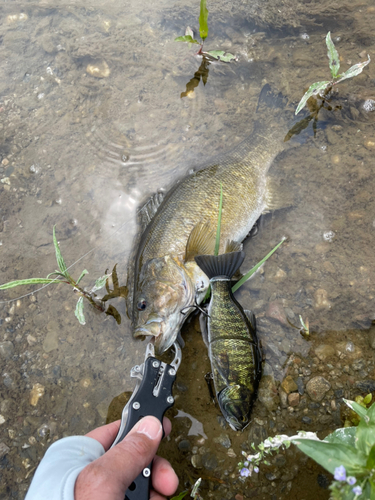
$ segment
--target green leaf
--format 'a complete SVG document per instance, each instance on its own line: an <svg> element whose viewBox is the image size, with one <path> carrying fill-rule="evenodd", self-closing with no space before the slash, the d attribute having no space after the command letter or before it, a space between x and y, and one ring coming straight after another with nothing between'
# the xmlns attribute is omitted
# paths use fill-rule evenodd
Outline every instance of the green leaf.
<svg viewBox="0 0 375 500"><path fill-rule="evenodd" d="M66 276L67 267L61 254L60 248L56 238L55 232L55 228L56 226L54 224L53 229L53 239L56 255L56 259L60 270L63 275Z"/></svg>
<svg viewBox="0 0 375 500"><path fill-rule="evenodd" d="M336 467L343 465L345 468L348 475L355 475L359 473L364 473L367 459L365 455L353 447L337 443L328 443L324 441L319 441L307 439L293 440L299 449L331 473L333 474Z"/></svg>
<svg viewBox="0 0 375 500"><path fill-rule="evenodd" d="M56 279L40 278L29 278L31 279L18 280L6 283L6 284L0 286L0 290L3 290L11 288L22 285L46 284L51 283L60 283L60 281L55 278Z"/></svg>
<svg viewBox="0 0 375 500"><path fill-rule="evenodd" d="M328 85L332 83L329 81L324 81L320 82L317 82L311 85L302 98L299 103L295 112L295 115L297 115L305 105L309 98L313 96L313 95L317 95L319 92L328 87Z"/></svg>
<svg viewBox="0 0 375 500"><path fill-rule="evenodd" d="M375 444L375 421L368 421L366 422L365 418L362 418L358 425L356 433L356 448L364 453L368 455L370 451Z"/></svg>
<svg viewBox="0 0 375 500"><path fill-rule="evenodd" d="M220 242L221 223L222 213L222 207L223 195L222 184L220 184L220 192L219 209L218 220L216 236L216 240L215 244L214 255L217 256L219 252Z"/></svg>
<svg viewBox="0 0 375 500"><path fill-rule="evenodd" d="M229 53L225 54L225 51L219 50L215 50L206 52L205 53L216 59L219 59L224 62L229 62L232 60L236 60L236 56L233 55Z"/></svg>
<svg viewBox="0 0 375 500"><path fill-rule="evenodd" d="M254 274L259 268L280 246L285 240L286 238L284 237L262 260L247 273L232 287L232 291L233 293Z"/></svg>
<svg viewBox="0 0 375 500"><path fill-rule="evenodd" d="M170 500L182 500L189 492L189 490L184 490L186 491L181 492L179 495L175 496Z"/></svg>
<svg viewBox="0 0 375 500"><path fill-rule="evenodd" d="M355 435L358 428L354 426L352 427L339 428L324 438L324 441L331 443L338 443L345 444L349 446L355 447Z"/></svg>
<svg viewBox="0 0 375 500"><path fill-rule="evenodd" d="M88 275L89 273L86 269L84 269L81 274L76 283L77 285L87 273Z"/></svg>
<svg viewBox="0 0 375 500"><path fill-rule="evenodd" d="M191 35L184 35L186 36L182 36L175 38L175 41L181 42L185 42L199 44L200 46L200 44L197 40L193 39Z"/></svg>
<svg viewBox="0 0 375 500"><path fill-rule="evenodd" d="M332 78L336 78L337 75L340 67L339 56L339 55L332 41L330 32L328 32L326 38L326 42L327 48L328 50L327 55L329 59L329 64L331 72Z"/></svg>
<svg viewBox="0 0 375 500"><path fill-rule="evenodd" d="M363 68L369 64L371 60L369 54L368 56L368 60L358 64L354 65L350 68L344 73L337 76L338 80L337 80L333 83L336 84L346 79L356 76L362 72Z"/></svg>
<svg viewBox="0 0 375 500"><path fill-rule="evenodd" d="M77 302L75 311L75 315L81 325L85 325L86 324L84 315L83 311L84 307L83 301L83 297L80 297Z"/></svg>
<svg viewBox="0 0 375 500"><path fill-rule="evenodd" d="M91 290L92 293L104 287L105 284L107 280L111 275L112 274L106 274L96 280L94 287Z"/></svg>
<svg viewBox="0 0 375 500"><path fill-rule="evenodd" d="M362 418L366 419L365 420L369 421L369 417L367 416L367 412L368 410L357 403L353 401L347 400L343 398L343 401L356 413Z"/></svg>
<svg viewBox="0 0 375 500"><path fill-rule="evenodd" d="M49 277L54 275L62 277L65 279L66 279L66 276L58 271L56 269L55 272L49 273L46 278L48 279Z"/></svg>
<svg viewBox="0 0 375 500"><path fill-rule="evenodd" d="M200 14L199 18L200 30L200 36L202 40L205 40L208 35L208 30L209 32L207 20L208 18L208 11L206 5L206 0L201 0L200 5Z"/></svg>
<svg viewBox="0 0 375 500"><path fill-rule="evenodd" d="M369 470L371 470L375 468L375 445L373 445L368 455L366 466Z"/></svg>
<svg viewBox="0 0 375 500"><path fill-rule="evenodd" d="M187 25L185 32L185 36L189 36L190 35L194 40L194 33L192 29L188 26Z"/></svg>

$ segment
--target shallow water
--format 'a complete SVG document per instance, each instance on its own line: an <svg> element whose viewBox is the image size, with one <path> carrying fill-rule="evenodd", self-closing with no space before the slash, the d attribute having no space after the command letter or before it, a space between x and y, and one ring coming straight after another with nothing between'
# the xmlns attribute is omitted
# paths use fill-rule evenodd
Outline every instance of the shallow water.
<svg viewBox="0 0 375 500"><path fill-rule="evenodd" d="M208 49L226 49L240 59L232 64L210 63L206 86L202 82L185 97L180 97L202 62L191 47L173 41L189 25L197 29L198 2L149 2L140 8L138 3L98 2L88 2L0 2L0 282L45 275L57 268L51 234L54 223L64 258L76 279L85 267L89 272L82 283L89 287L116 264L120 287L125 285L128 256L136 233L135 209L157 189L166 188L214 154L231 149L250 133L260 90L266 82L282 92L294 106L310 83L329 77L324 38L329 29L342 59L342 69L375 54L373 27L375 11L370 0L358 2L276 2L237 6L224 2L210 6ZM262 398L255 404L253 424L240 435L222 427L219 411L210 400L204 376L210 368L194 317L184 329L185 347L175 389L176 403L170 414L174 425L171 438L161 446L161 453L170 459L181 477L181 487L202 476L202 497L232 499L237 495L282 498L328 498L326 474L293 450L284 451L270 467L263 467L259 476L240 483L235 469L243 448L268 435L302 429L326 432L340 425L340 399L375 390L375 376L370 326L375 312L375 214L373 160L375 141L373 112L363 111L363 101L375 98L373 62L360 75L339 85L335 111L321 110L315 138L310 125L274 163L272 172L280 186L292 194L291 207L262 216L257 234L245 243L245 270L260 260L285 235L289 239L237 296L244 307L255 311L265 359ZM62 283L17 300L33 289L13 289L0 295L0 444L0 498L23 498L37 464L51 442L66 435L83 434L106 421L109 406L114 397L132 389L129 368L142 360L145 344L132 339L123 299L112 300L122 317L121 325L85 305L86 325L81 327L73 314L77 297ZM321 402L312 401L306 389L309 379L322 375L331 385ZM299 384L299 397L296 407L285 401L279 385L288 374ZM299 315L310 321L311 342L302 338L297 328ZM202 422L204 435L190 433L191 421L186 415L174 418L179 410Z"/></svg>

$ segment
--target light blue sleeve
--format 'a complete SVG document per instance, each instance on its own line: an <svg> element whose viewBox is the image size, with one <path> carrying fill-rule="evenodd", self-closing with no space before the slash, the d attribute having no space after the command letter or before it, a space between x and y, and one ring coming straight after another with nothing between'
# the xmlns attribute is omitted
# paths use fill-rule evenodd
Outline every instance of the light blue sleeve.
<svg viewBox="0 0 375 500"><path fill-rule="evenodd" d="M29 489L24 500L74 500L74 490L75 482L79 474L84 467L104 454L105 450L99 442L92 438L84 436L74 436L64 438L52 444L41 461L36 471Z"/></svg>

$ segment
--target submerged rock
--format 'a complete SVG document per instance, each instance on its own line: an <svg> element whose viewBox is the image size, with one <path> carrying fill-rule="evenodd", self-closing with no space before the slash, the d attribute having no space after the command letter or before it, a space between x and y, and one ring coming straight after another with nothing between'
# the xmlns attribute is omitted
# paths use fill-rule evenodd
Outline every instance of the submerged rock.
<svg viewBox="0 0 375 500"><path fill-rule="evenodd" d="M262 377L259 387L258 392L258 400L270 411L275 411L279 404L279 398L277 389L274 378L269 375Z"/></svg>
<svg viewBox="0 0 375 500"><path fill-rule="evenodd" d="M317 376L311 379L310 379L306 386L307 392L312 400L317 402L322 400L327 392L330 390L331 386L329 382L325 378L321 376Z"/></svg>

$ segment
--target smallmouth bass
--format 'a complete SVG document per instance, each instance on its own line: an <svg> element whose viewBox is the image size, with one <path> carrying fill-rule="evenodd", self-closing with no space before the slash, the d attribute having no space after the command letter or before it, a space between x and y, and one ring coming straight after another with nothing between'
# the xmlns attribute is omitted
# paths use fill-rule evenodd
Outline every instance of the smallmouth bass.
<svg viewBox="0 0 375 500"><path fill-rule="evenodd" d="M217 224L220 188L223 187L223 206L221 230L221 241L242 242L246 237L261 214L281 206L277 199L279 187L275 187L266 175L273 160L285 147L283 140L290 121L290 113L286 114L284 99L271 93L268 85L262 91L258 106L260 119L254 123L254 132L231 152L227 153L208 163L203 168L180 181L164 195L157 193L139 212L143 232L140 237L134 260L130 263L128 271L128 283L127 312L132 321L135 337L146 336L155 336L155 349L157 354L161 354L173 344L186 317L180 311L192 305L195 300L199 304L204 298L210 281L194 260L195 255L213 254L215 239L213 230ZM218 253L224 253L223 243Z"/></svg>
<svg viewBox="0 0 375 500"><path fill-rule="evenodd" d="M211 285L211 299L208 307L207 336L206 342L208 349L217 400L222 414L233 430L243 430L250 422L250 417L252 406L255 400L261 376L261 354L256 334L255 317L250 311L244 311L242 307L233 296L231 278L241 265L246 254L242 251L227 253L219 256L205 255L195 257L195 261L208 277Z"/></svg>

